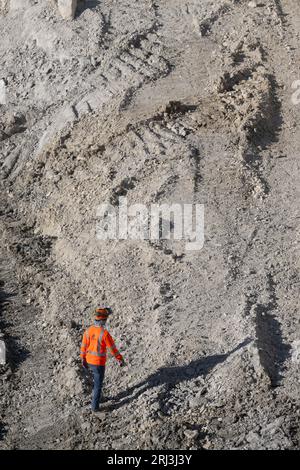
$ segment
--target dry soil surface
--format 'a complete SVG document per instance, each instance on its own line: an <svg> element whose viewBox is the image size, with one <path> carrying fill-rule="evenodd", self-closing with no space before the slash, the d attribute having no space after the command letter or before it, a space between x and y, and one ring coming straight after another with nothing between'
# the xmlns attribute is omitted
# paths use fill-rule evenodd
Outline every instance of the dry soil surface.
<svg viewBox="0 0 300 470"><path fill-rule="evenodd" d="M0 107L1 225L1 328L7 347L8 365L1 366L0 449L300 449L300 441L299 200L300 105L291 86L299 77L300 4L298 0L92 0L80 4L74 21L63 21L53 2L42 0L1 0L0 5L0 73L2 100ZM117 207L119 196L126 196L129 204L193 203L205 205L205 238L202 250L187 252L185 241L159 240L97 240L97 207L106 201ZM91 383L80 366L79 349L82 333L90 321L91 308L100 303L110 304L115 312L108 326L128 364L122 370L112 359L107 366L102 416L96 417L89 412Z"/></svg>

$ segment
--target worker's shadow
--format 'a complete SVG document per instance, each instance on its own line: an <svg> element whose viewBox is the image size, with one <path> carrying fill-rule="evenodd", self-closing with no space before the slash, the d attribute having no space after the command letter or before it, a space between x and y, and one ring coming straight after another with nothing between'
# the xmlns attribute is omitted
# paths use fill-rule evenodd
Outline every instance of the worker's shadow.
<svg viewBox="0 0 300 470"><path fill-rule="evenodd" d="M223 362L231 355L235 352L244 347L254 340L248 338L227 353L210 356L195 360L187 365L161 368L156 372L143 381L135 385L111 398L115 402L111 405L105 406L105 410L109 411L115 409L117 409L131 402L147 390L158 386L165 385L165 389L163 395L170 392L178 383L189 380L195 379L200 377L204 377L217 365Z"/></svg>

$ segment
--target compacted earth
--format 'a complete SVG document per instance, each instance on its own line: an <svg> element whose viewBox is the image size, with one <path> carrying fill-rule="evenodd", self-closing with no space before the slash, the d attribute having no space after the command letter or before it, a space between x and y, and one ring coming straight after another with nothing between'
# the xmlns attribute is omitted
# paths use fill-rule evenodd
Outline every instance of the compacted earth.
<svg viewBox="0 0 300 470"><path fill-rule="evenodd" d="M7 361L0 368L0 449L300 449L299 185L300 111L300 3L294 0L105 0L80 2L74 20L63 20L53 0L0 0L0 215L1 293L0 331L6 345ZM109 204L118 211L121 196L131 205L193 204L204 208L204 242L196 249L188 249L187 240L136 238L102 240L98 235L100 204ZM91 377L82 369L79 354L82 333L91 321L91 310L101 303L114 308L108 327L127 363L123 369L111 358L107 365L101 416L90 413Z"/></svg>

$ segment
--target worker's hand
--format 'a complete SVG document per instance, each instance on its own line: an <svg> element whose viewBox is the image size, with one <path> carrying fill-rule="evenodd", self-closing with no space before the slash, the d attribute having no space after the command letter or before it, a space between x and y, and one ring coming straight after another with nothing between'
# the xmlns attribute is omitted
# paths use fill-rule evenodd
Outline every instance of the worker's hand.
<svg viewBox="0 0 300 470"><path fill-rule="evenodd" d="M124 367L126 364L123 358L120 362L120 367Z"/></svg>
<svg viewBox="0 0 300 470"><path fill-rule="evenodd" d="M88 369L88 365L86 361L87 360L82 360L82 366L86 369Z"/></svg>

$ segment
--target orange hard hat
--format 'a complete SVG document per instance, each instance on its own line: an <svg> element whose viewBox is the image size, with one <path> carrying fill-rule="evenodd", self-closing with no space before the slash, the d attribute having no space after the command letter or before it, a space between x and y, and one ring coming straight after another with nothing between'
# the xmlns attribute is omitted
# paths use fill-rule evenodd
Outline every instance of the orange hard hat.
<svg viewBox="0 0 300 470"><path fill-rule="evenodd" d="M108 317L111 313L112 315L112 309L109 307L99 307L95 309L94 314L96 320L107 320Z"/></svg>

